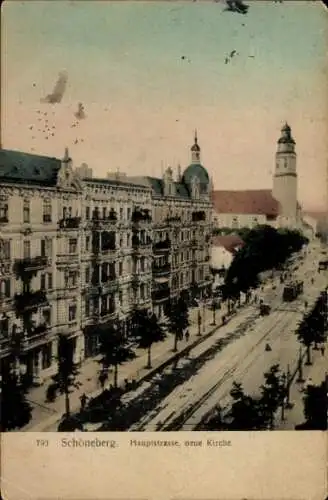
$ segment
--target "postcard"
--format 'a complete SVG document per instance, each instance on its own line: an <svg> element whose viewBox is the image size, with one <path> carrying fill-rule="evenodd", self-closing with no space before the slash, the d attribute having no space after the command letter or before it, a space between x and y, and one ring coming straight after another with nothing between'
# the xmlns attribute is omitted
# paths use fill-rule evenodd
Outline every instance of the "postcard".
<svg viewBox="0 0 328 500"><path fill-rule="evenodd" d="M327 9L323 1L200 0L188 1L8 1L2 4L2 101L0 167L0 360L1 366L2 496L7 499L30 499L323 500L327 497L328 170Z"/></svg>

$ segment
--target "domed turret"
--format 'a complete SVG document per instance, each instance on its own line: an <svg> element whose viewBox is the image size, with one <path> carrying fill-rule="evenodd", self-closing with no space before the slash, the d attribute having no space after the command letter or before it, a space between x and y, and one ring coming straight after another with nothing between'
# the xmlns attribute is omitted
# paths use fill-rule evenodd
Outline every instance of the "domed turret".
<svg viewBox="0 0 328 500"><path fill-rule="evenodd" d="M191 148L192 158L191 164L187 167L183 174L182 180L189 188L191 191L191 187L195 182L196 179L198 181L200 194L208 194L209 186L210 181L209 176L205 168L201 165L200 156L201 149L198 143L197 132L195 130L194 143Z"/></svg>

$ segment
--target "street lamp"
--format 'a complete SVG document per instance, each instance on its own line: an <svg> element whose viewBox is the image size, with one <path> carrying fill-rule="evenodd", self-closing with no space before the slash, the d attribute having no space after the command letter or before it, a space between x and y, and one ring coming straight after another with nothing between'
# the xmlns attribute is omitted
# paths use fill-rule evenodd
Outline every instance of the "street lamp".
<svg viewBox="0 0 328 500"><path fill-rule="evenodd" d="M201 325L202 319L200 309L198 309L197 321L198 323L198 334L196 335L201 336Z"/></svg>
<svg viewBox="0 0 328 500"><path fill-rule="evenodd" d="M286 386L286 405L285 405L287 409L291 409L293 406L293 405L290 401L290 392L292 380L290 370L289 364L287 367Z"/></svg>
<svg viewBox="0 0 328 500"><path fill-rule="evenodd" d="M206 320L206 307L205 300L207 299L203 299L203 330L204 334L206 330L206 324L205 326Z"/></svg>
<svg viewBox="0 0 328 500"><path fill-rule="evenodd" d="M285 419L285 401L286 379L286 375L287 374L283 373L282 378L282 394L281 411L281 420L284 421Z"/></svg>
<svg viewBox="0 0 328 500"><path fill-rule="evenodd" d="M303 373L302 356L302 349L301 346L299 351L298 368L298 377L296 381L298 383L302 383L304 382Z"/></svg>

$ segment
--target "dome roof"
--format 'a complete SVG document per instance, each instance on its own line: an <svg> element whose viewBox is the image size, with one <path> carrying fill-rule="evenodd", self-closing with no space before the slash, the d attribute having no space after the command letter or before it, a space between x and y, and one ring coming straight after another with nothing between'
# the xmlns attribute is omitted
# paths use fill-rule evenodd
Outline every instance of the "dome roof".
<svg viewBox="0 0 328 500"><path fill-rule="evenodd" d="M184 170L183 179L184 183L190 185L193 177L197 177L199 181L201 186L205 186L207 187L210 181L209 176L205 168L200 164L192 164L187 167L185 171Z"/></svg>
<svg viewBox="0 0 328 500"><path fill-rule="evenodd" d="M282 135L278 141L278 144L295 144L295 142L291 134L291 127L285 121L285 123L281 130Z"/></svg>

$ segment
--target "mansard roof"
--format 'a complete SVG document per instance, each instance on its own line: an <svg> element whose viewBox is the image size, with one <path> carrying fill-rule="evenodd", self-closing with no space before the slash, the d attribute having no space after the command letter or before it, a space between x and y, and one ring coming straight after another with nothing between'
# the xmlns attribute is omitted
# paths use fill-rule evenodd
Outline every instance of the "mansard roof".
<svg viewBox="0 0 328 500"><path fill-rule="evenodd" d="M164 196L164 183L163 179L147 176L141 177L135 177L136 181L141 182L148 186L152 189L153 195L158 196ZM173 182L175 188L176 196L180 198L186 198L186 199L190 198L190 194L186 185L182 182Z"/></svg>
<svg viewBox="0 0 328 500"><path fill-rule="evenodd" d="M19 151L12 150L0 149L0 183L13 183L38 185L50 187L57 185L57 177L61 167L61 161L56 158L31 154Z"/></svg>

